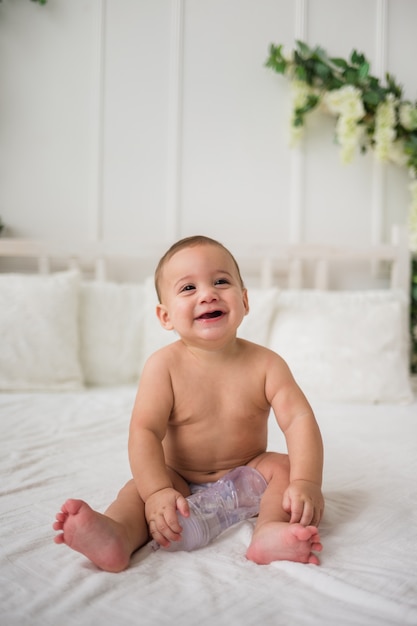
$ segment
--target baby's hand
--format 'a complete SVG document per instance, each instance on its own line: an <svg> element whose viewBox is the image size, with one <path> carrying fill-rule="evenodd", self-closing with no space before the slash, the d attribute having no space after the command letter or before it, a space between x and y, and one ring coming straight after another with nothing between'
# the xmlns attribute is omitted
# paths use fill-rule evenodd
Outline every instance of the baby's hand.
<svg viewBox="0 0 417 626"><path fill-rule="evenodd" d="M189 509L187 501L179 492L172 488L166 488L152 494L147 500L145 504L145 514L151 536L157 543L164 547L168 547L171 541L178 541L181 537L182 528L178 521L177 510L185 517L189 517Z"/></svg>
<svg viewBox="0 0 417 626"><path fill-rule="evenodd" d="M305 526L311 525L318 526L322 516L324 508L324 501L319 484L304 480L296 480L292 481L284 493L282 505L285 511L290 514L290 523L300 523Z"/></svg>

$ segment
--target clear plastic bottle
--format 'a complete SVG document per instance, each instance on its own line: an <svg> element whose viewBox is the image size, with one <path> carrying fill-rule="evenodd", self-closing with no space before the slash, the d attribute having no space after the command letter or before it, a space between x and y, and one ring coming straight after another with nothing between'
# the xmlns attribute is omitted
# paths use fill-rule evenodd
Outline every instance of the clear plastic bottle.
<svg viewBox="0 0 417 626"><path fill-rule="evenodd" d="M226 529L243 520L252 517L258 513L261 497L266 488L267 484L263 476L256 470L247 466L240 466L225 475L219 480L208 487L203 488L187 498L190 510L190 517L184 517L178 512L179 521L183 529L180 541L172 541L169 547L163 549L170 551L191 551L206 545ZM151 545L155 550L160 547L154 540Z"/></svg>

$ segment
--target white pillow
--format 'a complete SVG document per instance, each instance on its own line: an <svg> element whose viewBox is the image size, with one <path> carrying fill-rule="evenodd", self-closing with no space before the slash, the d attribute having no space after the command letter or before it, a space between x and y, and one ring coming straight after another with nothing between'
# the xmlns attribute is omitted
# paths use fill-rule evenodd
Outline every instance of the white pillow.
<svg viewBox="0 0 417 626"><path fill-rule="evenodd" d="M154 284L154 279L152 275L145 280L144 288L145 290L145 304L144 339L143 359L140 368L141 370L145 362L153 352L178 339L178 335L173 331L168 331L162 327L156 315L156 308L158 300Z"/></svg>
<svg viewBox="0 0 417 626"><path fill-rule="evenodd" d="M249 313L244 318L238 330L238 335L243 338L256 343L266 346L270 338L271 324L275 310L276 299L279 292L279 288L260 289L262 288L248 288Z"/></svg>
<svg viewBox="0 0 417 626"><path fill-rule="evenodd" d="M282 291L277 298L277 310L271 333L270 347L286 360L300 386L311 400L358 402L370 403L381 402L410 402L413 396L410 385L407 322L407 302L403 293L386 290L382 291L340 292L298 291Z"/></svg>
<svg viewBox="0 0 417 626"><path fill-rule="evenodd" d="M120 284L108 282L84 282L81 286L80 317L81 359L85 381L89 385L112 385L136 383L138 379L139 366L143 358L143 328L145 307L144 300L145 289L143 285L135 284Z"/></svg>
<svg viewBox="0 0 417 626"><path fill-rule="evenodd" d="M46 275L0 274L0 390L7 391L62 390L72 390L82 387L82 373L79 360L78 305L79 274L75 271Z"/></svg>

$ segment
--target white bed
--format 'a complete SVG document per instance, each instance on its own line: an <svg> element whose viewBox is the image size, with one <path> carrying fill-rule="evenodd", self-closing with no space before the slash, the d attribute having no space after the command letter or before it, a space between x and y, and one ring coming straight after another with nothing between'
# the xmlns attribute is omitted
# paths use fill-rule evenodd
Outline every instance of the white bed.
<svg viewBox="0 0 417 626"><path fill-rule="evenodd" d="M374 626L417 624L417 403L407 375L406 313L404 255L398 246L369 251L375 264L394 261L393 283L388 288L347 293L314 291L284 290L268 287L275 266L270 254L262 266L264 286L251 288L252 308L241 334L276 347L278 342L312 402L325 442L324 494L327 506L320 530L324 547L320 567L282 562L260 567L244 559L254 520L247 521L229 530L206 548L190 553L153 552L147 545L134 555L129 569L119 574L102 573L79 554L53 543L52 520L63 501L69 496L84 498L95 508L103 510L130 475L127 457L127 431L141 363L148 352L167 340L150 315L154 302L149 279L139 285L97 281L84 283L77 271L35 276L0 274L0 436L1 446L0 623L8 626L129 624L182 625L345 625ZM0 241L0 257L40 253L38 244ZM284 441L271 415L270 449L284 450ZM292 264L292 281L300 277L299 255L310 258L313 252L299 249ZM323 287L326 273L321 249L317 277Z"/></svg>

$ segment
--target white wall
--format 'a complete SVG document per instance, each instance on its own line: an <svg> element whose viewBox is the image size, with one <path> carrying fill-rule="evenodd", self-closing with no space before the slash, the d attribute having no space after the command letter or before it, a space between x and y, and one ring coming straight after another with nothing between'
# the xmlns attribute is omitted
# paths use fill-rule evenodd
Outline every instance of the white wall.
<svg viewBox="0 0 417 626"><path fill-rule="evenodd" d="M382 77L387 69L404 85L406 96L416 99L415 62L417 55L417 0L51 0L43 7L28 0L3 0L0 6L0 215L14 236L92 240L163 248L178 237L202 232L218 238L228 245L275 244L298 241L366 244L387 237L392 223L405 221L408 202L407 174L393 166L377 167L369 154L349 166L341 165L333 138L333 122L315 114L301 150L293 150L288 147L289 82L264 67L270 41L291 47L296 37L325 47L332 56L348 56L355 47L372 61L372 72Z"/></svg>

